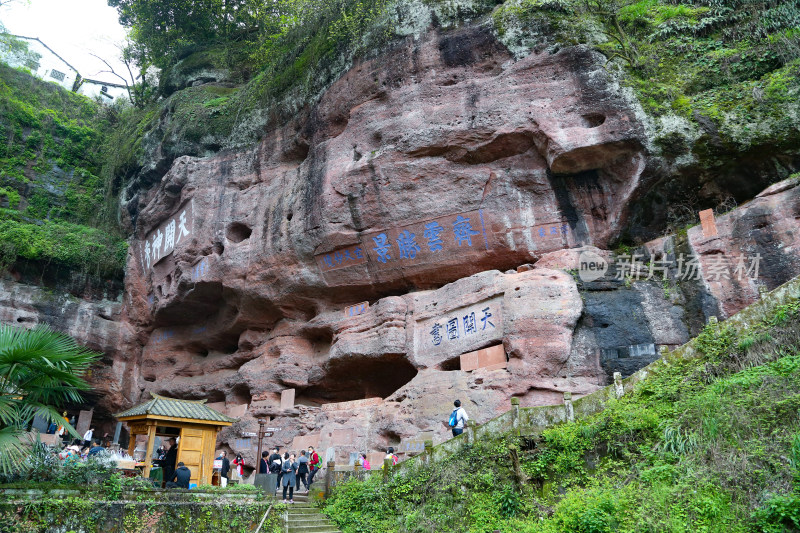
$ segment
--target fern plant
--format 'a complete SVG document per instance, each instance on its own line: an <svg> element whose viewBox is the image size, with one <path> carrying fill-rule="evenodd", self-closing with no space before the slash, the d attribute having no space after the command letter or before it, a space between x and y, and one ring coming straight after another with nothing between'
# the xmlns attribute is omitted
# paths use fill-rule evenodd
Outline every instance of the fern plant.
<svg viewBox="0 0 800 533"><path fill-rule="evenodd" d="M26 447L21 438L36 416L55 423L64 424L70 434L79 437L75 429L62 418L57 408L66 403L82 403L81 392L89 388L83 377L100 355L78 345L73 338L41 325L31 330L0 324L0 473L10 474L25 456Z"/></svg>

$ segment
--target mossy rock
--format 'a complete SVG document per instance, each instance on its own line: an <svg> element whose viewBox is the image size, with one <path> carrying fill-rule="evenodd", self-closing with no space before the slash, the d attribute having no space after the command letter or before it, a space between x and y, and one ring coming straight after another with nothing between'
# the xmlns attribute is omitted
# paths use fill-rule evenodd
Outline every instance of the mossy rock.
<svg viewBox="0 0 800 533"><path fill-rule="evenodd" d="M214 48L196 52L179 61L161 77L160 91L165 97L188 87L193 87L207 83L234 83L232 72L227 63L225 49Z"/></svg>

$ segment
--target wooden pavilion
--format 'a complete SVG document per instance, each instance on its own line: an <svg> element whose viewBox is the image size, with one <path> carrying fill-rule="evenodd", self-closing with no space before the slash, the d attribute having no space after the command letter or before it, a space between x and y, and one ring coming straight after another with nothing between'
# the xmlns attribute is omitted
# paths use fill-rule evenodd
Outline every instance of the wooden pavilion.
<svg viewBox="0 0 800 533"><path fill-rule="evenodd" d="M118 420L126 422L131 435L129 453L133 457L136 443L136 435L147 435L144 476L149 477L151 468L155 437L175 437L178 441L178 447L176 463L183 462L192 472L191 482L199 484L211 484L217 435L221 428L232 425L235 420L205 405L205 400L193 401L168 398L151 393L152 399L115 415Z"/></svg>

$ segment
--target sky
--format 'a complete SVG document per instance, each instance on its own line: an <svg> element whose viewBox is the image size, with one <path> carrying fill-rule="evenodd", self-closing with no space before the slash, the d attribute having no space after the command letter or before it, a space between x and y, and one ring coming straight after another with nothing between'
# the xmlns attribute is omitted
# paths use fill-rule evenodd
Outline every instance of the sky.
<svg viewBox="0 0 800 533"><path fill-rule="evenodd" d="M109 69L102 62L91 55L93 53L108 61L119 74L126 75L127 71L119 59L120 53L116 45L124 42L126 30L119 24L116 9L108 6L105 0L16 0L0 8L0 21L9 33L30 37L37 37L77 69L82 76L106 81L120 83L119 79L110 74L99 72Z"/></svg>

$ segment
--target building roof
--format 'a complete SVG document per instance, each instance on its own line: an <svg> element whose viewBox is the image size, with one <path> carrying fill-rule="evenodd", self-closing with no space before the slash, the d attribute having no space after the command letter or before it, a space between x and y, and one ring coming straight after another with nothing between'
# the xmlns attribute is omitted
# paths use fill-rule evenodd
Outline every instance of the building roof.
<svg viewBox="0 0 800 533"><path fill-rule="evenodd" d="M11 34L5 34L18 39L23 39L33 41L37 41L71 69L77 73L79 71L69 63L51 48L37 37L31 37L19 35Z"/></svg>
<svg viewBox="0 0 800 533"><path fill-rule="evenodd" d="M9 36L18 39L22 39L30 41L36 41L49 51L56 57L78 74L82 78L79 71L57 53L39 38L0 32L0 34ZM101 85L111 86L119 88L125 88L127 86L116 83L99 80L83 78L83 82Z"/></svg>
<svg viewBox="0 0 800 533"><path fill-rule="evenodd" d="M195 420L203 420L213 422L221 422L227 424L236 422L236 419L227 416L205 405L205 400L195 401L168 398L151 393L152 399L115 415L116 418L124 418L145 416L179 418Z"/></svg>
<svg viewBox="0 0 800 533"><path fill-rule="evenodd" d="M125 89L126 87L125 85L116 83L86 78L83 78L83 83L87 83L99 85L103 85L113 87Z"/></svg>

